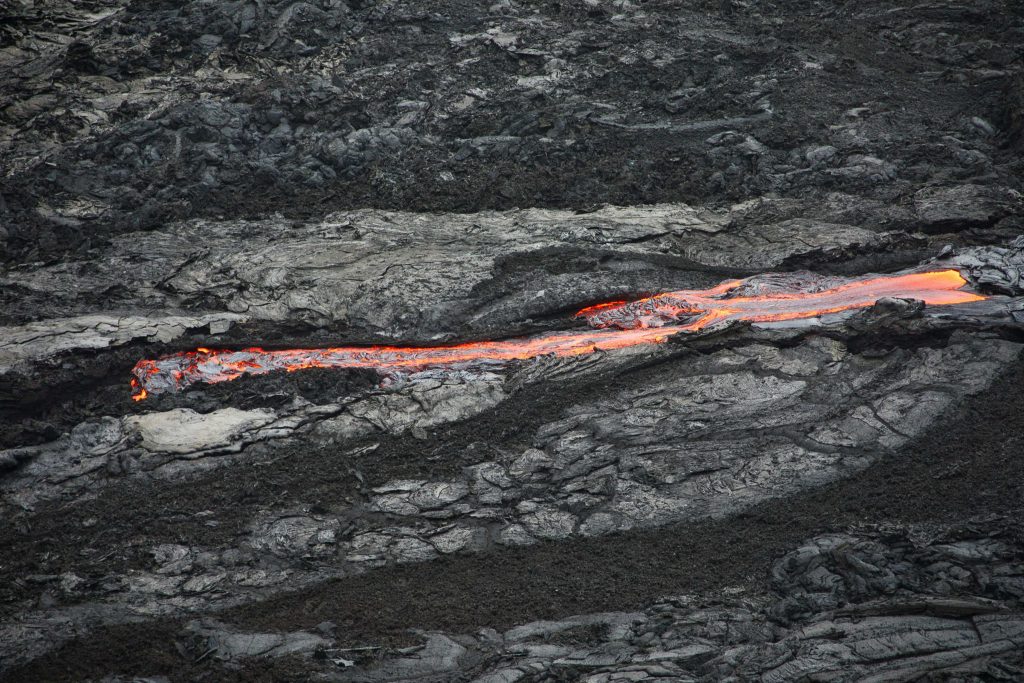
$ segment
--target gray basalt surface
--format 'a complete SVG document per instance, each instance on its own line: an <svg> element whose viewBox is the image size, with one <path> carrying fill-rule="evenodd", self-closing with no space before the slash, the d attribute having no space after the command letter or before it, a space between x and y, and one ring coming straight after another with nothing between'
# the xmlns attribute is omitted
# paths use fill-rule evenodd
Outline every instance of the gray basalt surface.
<svg viewBox="0 0 1024 683"><path fill-rule="evenodd" d="M907 237L801 218L766 225L746 224L739 211L699 211L681 203L632 208L608 207L587 213L537 209L469 215L426 215L365 210L334 214L322 221L289 228L289 240L281 242L281 221L215 223L196 221L119 237L89 258L6 273L0 283L25 294L6 314L60 317L48 325L88 326L119 344L144 335L121 331L131 320L108 332L105 320L61 318L124 306L132 310L202 310L226 324L233 320L288 321L385 337L427 340L451 338L456 325L465 334L491 333L521 324L525 319L561 313L575 303L686 283L686 271L701 266L753 273L776 268L798 257L869 253L911 242ZM207 319L152 321L169 339L175 326L201 327ZM10 329L10 334L46 333L38 324ZM653 267L652 258L668 267Z"/></svg>

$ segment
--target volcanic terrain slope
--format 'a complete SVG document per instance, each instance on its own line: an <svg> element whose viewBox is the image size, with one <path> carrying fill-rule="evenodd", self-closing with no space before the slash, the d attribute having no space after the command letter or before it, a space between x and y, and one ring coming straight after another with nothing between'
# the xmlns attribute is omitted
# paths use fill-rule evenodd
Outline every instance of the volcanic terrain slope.
<svg viewBox="0 0 1024 683"><path fill-rule="evenodd" d="M515 1L487 3L343 0L211 2L15 0L0 9L0 554L0 681L419 681L868 680L1024 678L1024 161L1024 11L1018 2Z"/></svg>

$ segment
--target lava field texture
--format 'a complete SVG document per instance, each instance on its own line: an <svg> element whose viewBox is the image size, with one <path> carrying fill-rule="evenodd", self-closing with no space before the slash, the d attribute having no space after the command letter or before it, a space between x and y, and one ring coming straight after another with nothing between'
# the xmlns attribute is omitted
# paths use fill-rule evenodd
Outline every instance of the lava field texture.
<svg viewBox="0 0 1024 683"><path fill-rule="evenodd" d="M515 682L1024 680L1024 4L1010 0L911 2L907 0L495 0L493 4L427 0L8 0L0 11L0 682Z"/></svg>

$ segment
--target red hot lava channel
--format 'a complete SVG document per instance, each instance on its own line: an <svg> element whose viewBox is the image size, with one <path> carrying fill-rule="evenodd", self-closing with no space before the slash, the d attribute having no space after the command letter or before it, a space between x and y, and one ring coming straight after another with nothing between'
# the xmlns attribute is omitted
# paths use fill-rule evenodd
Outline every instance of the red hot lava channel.
<svg viewBox="0 0 1024 683"><path fill-rule="evenodd" d="M510 340L477 342L435 347L371 346L269 351L256 347L236 351L201 349L138 362L132 372L133 399L141 400L150 395L181 390L197 382L215 383L282 370L291 372L309 368L365 368L386 371L461 366L474 363L498 363L547 355L567 357L646 344L664 343L670 336L732 321L771 322L805 319L871 306L879 299L889 297L910 298L924 301L928 305L949 305L983 300L984 296L963 289L967 283L957 270L941 270L839 280L782 274L727 281L709 289L674 291L632 301L610 302L582 309L576 316L587 319L593 330L564 332Z"/></svg>

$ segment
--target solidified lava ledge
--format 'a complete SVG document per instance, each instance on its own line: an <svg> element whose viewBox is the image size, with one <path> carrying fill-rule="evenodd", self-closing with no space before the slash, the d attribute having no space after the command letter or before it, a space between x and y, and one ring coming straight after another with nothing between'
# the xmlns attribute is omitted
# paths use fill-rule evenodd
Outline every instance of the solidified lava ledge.
<svg viewBox="0 0 1024 683"><path fill-rule="evenodd" d="M15 0L0 11L0 681L417 681L1024 680L1024 160L1024 12L1018 2L583 0L576 2L207 2Z"/></svg>

